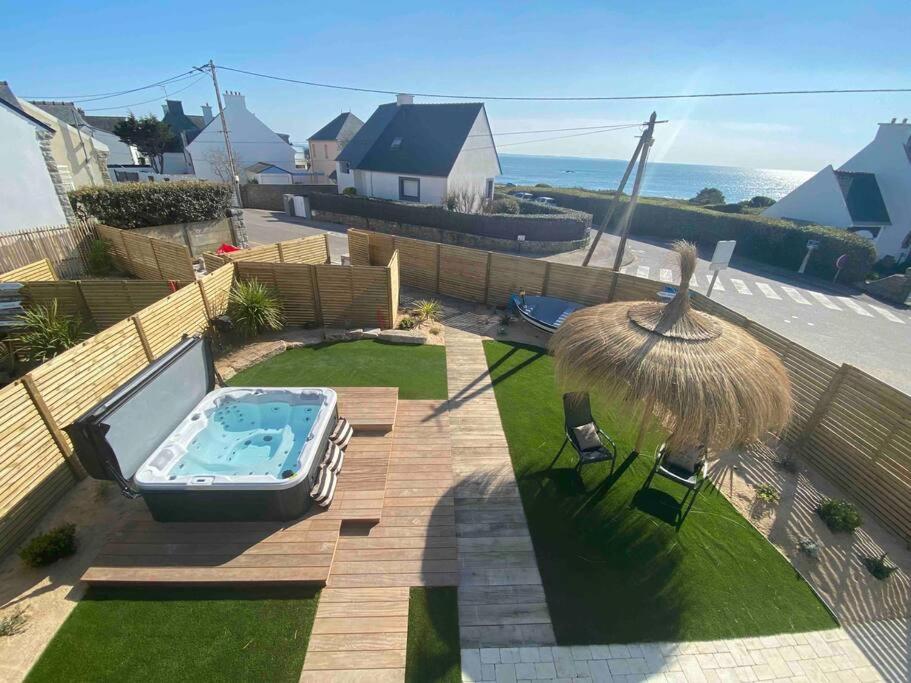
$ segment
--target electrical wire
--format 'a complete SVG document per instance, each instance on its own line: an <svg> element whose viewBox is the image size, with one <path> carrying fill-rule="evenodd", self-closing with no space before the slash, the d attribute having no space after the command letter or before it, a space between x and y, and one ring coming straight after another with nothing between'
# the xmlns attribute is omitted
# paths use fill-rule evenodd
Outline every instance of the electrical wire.
<svg viewBox="0 0 911 683"><path fill-rule="evenodd" d="M593 130L608 130L616 128L622 128L646 124L630 123L628 124L605 124L597 126L577 127L568 128L546 129L519 131L512 131L500 133L490 133L495 137L511 135L517 135L534 134L558 132ZM487 133L470 134L468 137L486 137Z"/></svg>
<svg viewBox="0 0 911 683"><path fill-rule="evenodd" d="M83 111L87 112L108 111L118 109L123 109L148 103L161 101L161 96L145 101L119 105L109 107L85 109ZM200 76L191 83L180 89L174 91L166 97L170 97L186 90L192 87L205 78L205 76Z"/></svg>
<svg viewBox="0 0 911 683"><path fill-rule="evenodd" d="M82 95L60 95L52 97L48 96L23 96L23 99L32 100L47 100L58 101L63 100L75 102L83 102L107 99L164 85L176 80L183 79L196 73L194 70L192 70L143 86L126 90L114 92Z"/></svg>
<svg viewBox="0 0 911 683"><path fill-rule="evenodd" d="M384 90L324 83L288 78L216 64L216 68L257 77L315 87L376 94L393 95L406 92L414 96L437 99L447 99L501 101L621 101L711 98L837 94L911 93L911 88L819 89L788 90L743 91L708 93L634 95L588 96L525 96L461 95L454 94L410 92L406 90Z"/></svg>

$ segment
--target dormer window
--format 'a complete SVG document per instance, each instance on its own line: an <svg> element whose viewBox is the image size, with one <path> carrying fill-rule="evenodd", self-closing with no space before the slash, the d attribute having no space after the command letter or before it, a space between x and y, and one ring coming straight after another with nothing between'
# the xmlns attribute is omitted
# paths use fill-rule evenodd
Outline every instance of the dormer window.
<svg viewBox="0 0 911 683"><path fill-rule="evenodd" d="M395 138L394 138L390 146L391 151L392 150L398 150L401 146L402 142L402 138L401 137L397 137Z"/></svg>

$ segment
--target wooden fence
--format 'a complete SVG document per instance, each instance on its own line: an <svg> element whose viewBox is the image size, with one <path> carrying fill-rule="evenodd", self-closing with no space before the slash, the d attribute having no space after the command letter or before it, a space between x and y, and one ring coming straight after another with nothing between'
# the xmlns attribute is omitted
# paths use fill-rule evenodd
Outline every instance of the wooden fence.
<svg viewBox="0 0 911 683"><path fill-rule="evenodd" d="M784 441L867 507L877 518L906 541L911 543L911 397L849 365L840 366L697 292L692 293L693 306L746 329L780 356L792 382L794 409L792 420L782 436ZM355 266L383 262L394 250L398 252L401 283L467 301L505 306L509 294L523 288L528 294L545 294L592 305L605 302L612 280L616 278L616 300L654 299L661 285L652 281L599 268L568 265L450 246L352 229L348 231L350 256Z"/></svg>
<svg viewBox="0 0 911 683"><path fill-rule="evenodd" d="M58 303L58 310L65 315L75 315L99 330L110 326L167 296L188 283L171 281L107 280L93 280L83 281L59 280L55 281L34 281L25 283L22 292L27 303L45 305L56 299Z"/></svg>
<svg viewBox="0 0 911 683"><path fill-rule="evenodd" d="M91 222L80 221L70 226L44 227L0 235L0 272L15 269L42 259L48 259L59 277L74 279L87 275L87 257L91 241L95 238L95 228Z"/></svg>
<svg viewBox="0 0 911 683"><path fill-rule="evenodd" d="M263 262L307 264L328 264L330 260L328 234L320 234L277 243L269 244L220 255L209 253L203 254L204 262L208 271L213 270L229 262L257 261Z"/></svg>
<svg viewBox="0 0 911 683"><path fill-rule="evenodd" d="M238 279L259 281L273 288L281 299L286 323L290 325L313 325L333 327L365 326L386 328L395 326L399 287L398 255L393 251L383 266L359 265L346 266L327 264L287 263L247 260L236 262Z"/></svg>
<svg viewBox="0 0 911 683"><path fill-rule="evenodd" d="M0 282L20 282L22 283L32 281L57 281L57 275L50 261L45 258L9 271L0 274Z"/></svg>
<svg viewBox="0 0 911 683"><path fill-rule="evenodd" d="M141 279L150 280L170 280L191 281L195 279L192 259L188 247L170 241L144 236L128 230L122 230L99 224L95 228L99 237L109 242L115 262L120 268Z"/></svg>
<svg viewBox="0 0 911 683"><path fill-rule="evenodd" d="M210 319L225 312L229 293L234 279L234 265L228 265L158 301L43 364L12 384L0 390L0 413L4 418L0 431L0 554L8 551L24 538L40 518L84 473L73 455L71 444L62 429L179 340L183 335L204 331Z"/></svg>

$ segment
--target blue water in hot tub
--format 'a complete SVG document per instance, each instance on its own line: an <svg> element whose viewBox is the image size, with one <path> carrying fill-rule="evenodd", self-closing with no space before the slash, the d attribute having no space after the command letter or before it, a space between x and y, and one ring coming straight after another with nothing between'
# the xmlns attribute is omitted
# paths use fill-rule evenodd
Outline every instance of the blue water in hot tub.
<svg viewBox="0 0 911 683"><path fill-rule="evenodd" d="M171 477L218 475L236 476L265 475L281 479L282 473L289 470L296 473L300 454L307 441L320 407L320 402L265 400L255 399L249 400L227 400L219 404L208 417L208 423L188 444L187 452L169 473ZM201 419L202 415L195 415L190 418Z"/></svg>

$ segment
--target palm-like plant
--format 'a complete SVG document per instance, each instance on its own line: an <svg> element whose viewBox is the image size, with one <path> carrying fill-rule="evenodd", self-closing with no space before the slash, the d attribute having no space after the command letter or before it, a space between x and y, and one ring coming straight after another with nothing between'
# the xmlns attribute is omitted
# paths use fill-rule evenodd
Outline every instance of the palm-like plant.
<svg viewBox="0 0 911 683"><path fill-rule="evenodd" d="M236 282L230 294L228 314L236 327L244 336L251 337L265 330L277 330L283 328L283 319L280 302L271 289L256 279L241 281Z"/></svg>
<svg viewBox="0 0 911 683"><path fill-rule="evenodd" d="M415 303L411 314L420 321L433 321L437 320L442 310L441 305L437 300L420 300Z"/></svg>
<svg viewBox="0 0 911 683"><path fill-rule="evenodd" d="M49 305L36 305L29 308L18 319L24 330L16 338L19 351L27 361L40 363L76 345L85 335L81 320L77 317L60 314L57 300L53 299Z"/></svg>

